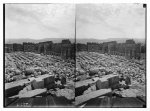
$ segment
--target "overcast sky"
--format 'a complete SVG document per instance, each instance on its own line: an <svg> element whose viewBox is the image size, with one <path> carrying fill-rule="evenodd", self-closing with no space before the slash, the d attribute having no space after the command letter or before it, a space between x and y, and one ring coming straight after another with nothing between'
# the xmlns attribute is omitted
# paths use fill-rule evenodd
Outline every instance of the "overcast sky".
<svg viewBox="0 0 150 111"><path fill-rule="evenodd" d="M145 38L145 9L143 8L143 4L78 4L76 8L77 26L77 38L94 38L99 39L118 38Z"/></svg>
<svg viewBox="0 0 150 111"><path fill-rule="evenodd" d="M74 38L75 28L75 5L71 4L6 4L5 7L5 37L6 39L11 38L11 39L16 38L27 38L34 39L53 38Z"/></svg>
<svg viewBox="0 0 150 111"><path fill-rule="evenodd" d="M75 15L76 17L76 22L77 26L76 33L76 38L93 38L97 39L118 38L145 38L145 9L144 9L142 4L75 4L21 4L6 4L5 7L5 38L29 38L33 39L54 38L74 38L75 34Z"/></svg>

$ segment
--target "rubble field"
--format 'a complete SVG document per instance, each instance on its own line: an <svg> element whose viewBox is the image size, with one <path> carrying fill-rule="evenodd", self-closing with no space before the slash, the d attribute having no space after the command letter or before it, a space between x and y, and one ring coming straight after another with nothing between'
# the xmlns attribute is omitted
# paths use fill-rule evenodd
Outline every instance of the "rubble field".
<svg viewBox="0 0 150 111"><path fill-rule="evenodd" d="M76 54L76 73L75 94L75 102L77 107L145 107L146 103L146 94L145 96L146 90L146 85L145 81L146 71L145 60L127 59L125 57L116 55L101 54L96 52L80 52ZM121 102L116 102L119 101Z"/></svg>
<svg viewBox="0 0 150 111"><path fill-rule="evenodd" d="M135 59L127 59L123 56L103 54L95 52L76 52L76 61L69 59L63 59L59 56L39 54L31 52L13 52L11 53L5 53L5 106L8 107L146 107L146 59L139 60Z"/></svg>
<svg viewBox="0 0 150 111"><path fill-rule="evenodd" d="M38 54L30 52L14 52L12 53L5 53L5 106L10 107L60 107L72 107L72 103L74 99L75 94L74 85L74 80L75 62L72 60L66 59L68 60L63 60L62 58L58 56L50 55ZM44 102L40 102L40 100L42 101Z"/></svg>

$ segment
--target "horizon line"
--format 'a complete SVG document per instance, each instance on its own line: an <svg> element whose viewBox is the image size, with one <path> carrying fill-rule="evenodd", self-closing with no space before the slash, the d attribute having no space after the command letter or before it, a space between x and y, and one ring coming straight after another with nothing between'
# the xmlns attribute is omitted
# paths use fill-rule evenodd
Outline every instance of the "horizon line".
<svg viewBox="0 0 150 111"><path fill-rule="evenodd" d="M101 39L97 38L66 38L68 37L65 38L61 37L63 38L59 37L61 38L44 38L40 39L26 38L5 38L5 40L8 39L6 40L11 39L11 40L20 39L26 39L37 40L50 39L77 39L75 40L80 39L92 39L101 40L114 39L146 39L144 38L125 38L127 37L121 38L105 38Z"/></svg>

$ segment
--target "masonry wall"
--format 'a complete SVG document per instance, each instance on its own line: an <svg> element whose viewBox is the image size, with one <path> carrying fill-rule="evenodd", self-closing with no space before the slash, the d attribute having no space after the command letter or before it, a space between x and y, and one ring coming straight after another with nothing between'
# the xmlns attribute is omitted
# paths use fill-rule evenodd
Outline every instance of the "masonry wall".
<svg viewBox="0 0 150 111"><path fill-rule="evenodd" d="M87 49L88 49L86 44L77 43L76 45L76 49L77 53L79 51L87 51Z"/></svg>
<svg viewBox="0 0 150 111"><path fill-rule="evenodd" d="M136 59L140 59L141 57L141 44L137 43L134 43L136 42L132 39L129 39L128 41L127 39L125 43L118 43L115 41L107 42L101 43L103 44L93 43L87 43L87 48L89 52L97 52L106 53L114 55L117 55L124 56L129 59L135 58ZM142 52L146 53L146 51L144 51ZM144 55L143 53L142 56ZM142 49L144 50L144 48Z"/></svg>
<svg viewBox="0 0 150 111"><path fill-rule="evenodd" d="M75 53L81 51L96 52L103 53L107 53L112 55L116 55L125 56L125 57L130 59L134 58L136 59L145 58L146 56L146 45L142 45L138 43L135 43L133 39L130 39L128 40L124 43L118 43L115 41L100 43L95 43L79 44L71 43L69 39L65 39L60 43L54 43L51 41L42 42L34 44L34 43L13 44L5 44L5 52L20 51L30 52L41 53L45 54L52 55L60 56L65 59L75 59Z"/></svg>
<svg viewBox="0 0 150 111"><path fill-rule="evenodd" d="M8 53L13 52L13 44L5 44L5 53Z"/></svg>
<svg viewBox="0 0 150 111"><path fill-rule="evenodd" d="M23 51L28 52L35 52L35 44L33 43L28 42L30 43L28 43L24 42L23 45Z"/></svg>

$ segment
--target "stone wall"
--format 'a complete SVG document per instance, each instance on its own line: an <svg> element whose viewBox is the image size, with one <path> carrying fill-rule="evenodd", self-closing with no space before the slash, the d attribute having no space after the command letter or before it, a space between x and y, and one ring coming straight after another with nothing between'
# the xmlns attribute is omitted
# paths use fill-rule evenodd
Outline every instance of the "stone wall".
<svg viewBox="0 0 150 111"><path fill-rule="evenodd" d="M103 46L102 44L94 43L89 43L88 41L87 46L87 50L90 52L100 52L102 50Z"/></svg>
<svg viewBox="0 0 150 111"><path fill-rule="evenodd" d="M76 46L77 53L79 51L87 51L87 49L88 49L86 44L77 43Z"/></svg>
<svg viewBox="0 0 150 111"><path fill-rule="evenodd" d="M143 47L143 48L141 46L141 44L139 43L134 43L136 42L132 39L129 39L128 41L127 39L125 43L118 43L115 41L107 42L101 43L103 44L93 43L87 43L87 50L90 52L95 52L106 53L114 55L126 56L125 57L130 59L134 58L139 59L141 58L141 51L142 51L145 53L147 52L145 51L144 51L144 46ZM141 47L143 49L141 50Z"/></svg>
<svg viewBox="0 0 150 111"><path fill-rule="evenodd" d="M28 52L35 52L35 44L33 43L27 42L29 43L25 42L23 44L23 51Z"/></svg>
<svg viewBox="0 0 150 111"><path fill-rule="evenodd" d="M75 60L75 53L79 51L97 52L102 53L107 53L112 55L116 55L125 56L125 57L131 59L133 58L140 59L142 54L143 55L146 53L146 46L144 45L142 45L142 47L140 43L135 43L133 39L130 39L128 40L124 43L118 43L115 41L100 43L92 43L82 44L76 43L78 44L72 43L71 43L69 39L65 39L60 43L54 43L51 41L41 42L36 44L32 43L14 44L5 44L5 52L17 51L34 52L46 54L55 55L60 56L65 59L71 58L72 59L74 58ZM145 57L145 56L142 56L142 58Z"/></svg>
<svg viewBox="0 0 150 111"><path fill-rule="evenodd" d="M5 53L9 53L13 51L13 44L5 44Z"/></svg>
<svg viewBox="0 0 150 111"><path fill-rule="evenodd" d="M23 51L23 47L22 44L13 44L13 51Z"/></svg>
<svg viewBox="0 0 150 111"><path fill-rule="evenodd" d="M45 41L47 42L42 42L38 43L38 53L42 53L47 54L47 53L52 51L53 42L51 41Z"/></svg>
<svg viewBox="0 0 150 111"><path fill-rule="evenodd" d="M71 43L69 39L65 39L67 40L62 40L61 45L61 57L65 59L67 59L71 57Z"/></svg>

